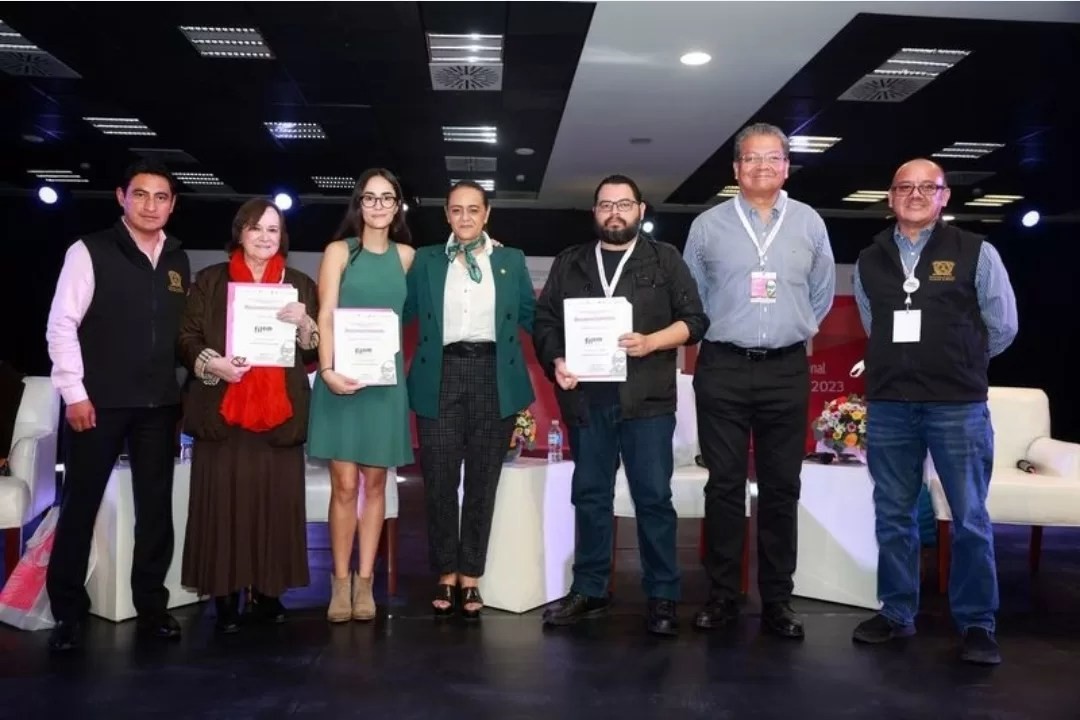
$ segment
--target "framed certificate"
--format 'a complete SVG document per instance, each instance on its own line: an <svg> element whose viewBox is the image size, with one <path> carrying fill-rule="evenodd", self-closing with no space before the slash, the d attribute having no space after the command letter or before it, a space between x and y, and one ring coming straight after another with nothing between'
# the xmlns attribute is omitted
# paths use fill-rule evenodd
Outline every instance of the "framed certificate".
<svg viewBox="0 0 1080 720"><path fill-rule="evenodd" d="M627 377L627 356L625 350L619 346L619 337L632 332L632 306L625 297L569 299L564 299L564 314L566 362L567 369L582 382L624 382Z"/></svg>
<svg viewBox="0 0 1080 720"><path fill-rule="evenodd" d="M296 357L296 326L276 319L277 313L289 303L298 301L298 290L290 285L253 283L237 283L229 282L227 293L226 356L244 358L248 365L256 367L294 367Z"/></svg>
<svg viewBox="0 0 1080 720"><path fill-rule="evenodd" d="M352 308L333 310L334 370L347 378L365 385L397 385L396 359L400 348L400 319L395 311L388 309Z"/></svg>

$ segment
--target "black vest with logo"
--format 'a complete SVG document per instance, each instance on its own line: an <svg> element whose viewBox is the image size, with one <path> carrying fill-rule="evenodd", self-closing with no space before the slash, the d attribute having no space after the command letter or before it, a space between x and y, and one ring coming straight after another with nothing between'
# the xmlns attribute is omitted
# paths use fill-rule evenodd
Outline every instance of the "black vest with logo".
<svg viewBox="0 0 1080 720"><path fill-rule="evenodd" d="M911 310L921 310L920 342L914 343L893 343L893 312L905 309L904 271L892 227L876 236L872 245L861 252L858 261L859 278L870 303L872 323L865 361L867 399L918 402L979 402L987 400L989 354L987 329L982 319L975 287L975 276L983 241L982 237L939 222L935 226L917 264L914 275L920 282L919 289L911 295Z"/></svg>
<svg viewBox="0 0 1080 720"><path fill-rule="evenodd" d="M94 277L94 295L78 331L84 368L84 384L91 402L98 408L156 407L179 404L180 398L177 376L177 341L190 278L189 258L176 238L167 235L156 268L139 249L121 221L114 228L82 238L92 261Z"/></svg>

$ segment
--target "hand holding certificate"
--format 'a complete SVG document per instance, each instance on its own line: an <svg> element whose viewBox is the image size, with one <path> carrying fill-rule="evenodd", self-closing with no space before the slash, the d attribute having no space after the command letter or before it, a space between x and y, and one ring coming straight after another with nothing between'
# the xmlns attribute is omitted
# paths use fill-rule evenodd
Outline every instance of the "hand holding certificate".
<svg viewBox="0 0 1080 720"><path fill-rule="evenodd" d="M227 289L228 299L226 341L226 356L244 358L247 365L254 367L291 367L295 366L296 344L296 325L281 321L277 317L280 310L287 305L298 301L298 290L290 285L230 282Z"/></svg>
<svg viewBox="0 0 1080 720"><path fill-rule="evenodd" d="M632 306L625 297L606 298L568 298L564 300L565 345L566 351L565 363L568 370L581 382L621 382L627 379L627 351L620 344L620 337L632 333Z"/></svg>
<svg viewBox="0 0 1080 720"><path fill-rule="evenodd" d="M396 359L400 348L400 321L398 315L391 309L338 308L334 312L333 330L334 354L334 371L346 378L364 385L397 385Z"/></svg>

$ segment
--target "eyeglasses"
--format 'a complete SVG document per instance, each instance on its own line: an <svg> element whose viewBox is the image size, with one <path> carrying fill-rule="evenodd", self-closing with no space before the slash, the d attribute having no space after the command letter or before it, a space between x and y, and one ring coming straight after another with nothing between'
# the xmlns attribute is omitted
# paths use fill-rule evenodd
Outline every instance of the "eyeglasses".
<svg viewBox="0 0 1080 720"><path fill-rule="evenodd" d="M366 208L374 208L377 204L382 207L392 208L398 203L398 197L391 195L387 195L377 196L369 194L363 194L360 199L361 205Z"/></svg>
<svg viewBox="0 0 1080 720"><path fill-rule="evenodd" d="M892 191L900 196L906 196L910 195L917 189L920 194L925 197L931 196L943 190L946 186L929 182L919 183L903 182L892 186Z"/></svg>
<svg viewBox="0 0 1080 720"><path fill-rule="evenodd" d="M596 204L596 210L607 213L617 209L620 212L628 212L638 205L637 201L629 199L622 199L617 201L601 201Z"/></svg>
<svg viewBox="0 0 1080 720"><path fill-rule="evenodd" d="M781 153L772 153L764 155L755 153L741 156L741 162L750 165L764 164L773 165L780 165L787 157Z"/></svg>

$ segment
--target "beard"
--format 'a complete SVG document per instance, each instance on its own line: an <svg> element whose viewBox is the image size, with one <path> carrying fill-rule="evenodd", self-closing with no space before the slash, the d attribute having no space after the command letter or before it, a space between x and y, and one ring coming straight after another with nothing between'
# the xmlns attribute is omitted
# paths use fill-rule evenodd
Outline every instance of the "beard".
<svg viewBox="0 0 1080 720"><path fill-rule="evenodd" d="M629 223L620 228L605 226L594 220L594 225L596 233L601 240L606 243L619 246L626 245L633 241L638 236L641 224L640 220L635 222Z"/></svg>

